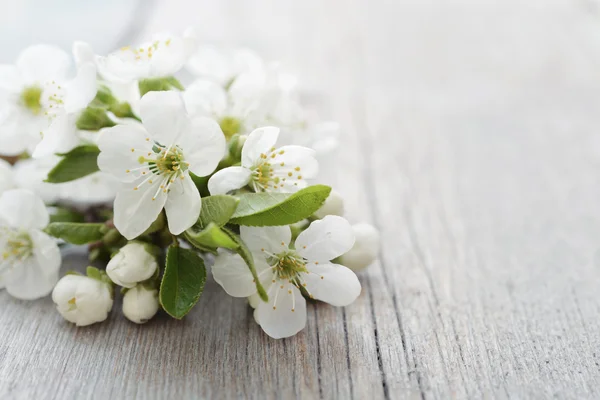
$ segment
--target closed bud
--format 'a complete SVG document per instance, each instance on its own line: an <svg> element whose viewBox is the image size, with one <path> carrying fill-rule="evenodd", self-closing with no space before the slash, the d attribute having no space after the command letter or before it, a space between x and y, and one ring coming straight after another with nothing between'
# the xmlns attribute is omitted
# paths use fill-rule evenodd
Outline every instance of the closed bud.
<svg viewBox="0 0 600 400"><path fill-rule="evenodd" d="M130 289L124 294L122 310L126 318L135 323L142 324L150 320L157 312L159 308L158 290L147 286L143 284L139 284Z"/></svg>
<svg viewBox="0 0 600 400"><path fill-rule="evenodd" d="M112 290L111 284L101 280L85 276L71 274L63 277L56 285L52 293L52 299L56 305L59 312L67 321L74 323L78 326L85 326L104 321L107 317L113 305Z"/></svg>
<svg viewBox="0 0 600 400"><path fill-rule="evenodd" d="M148 250L145 244L136 242L131 242L121 248L117 254L110 260L106 268L106 272L111 280L116 284L126 288L132 288L138 283L146 280L152 277L158 269L158 265L155 257Z"/></svg>
<svg viewBox="0 0 600 400"><path fill-rule="evenodd" d="M342 197L338 191L332 190L330 194L321 208L315 212L315 216L321 219L328 215L332 215L343 216L344 212L344 201Z"/></svg>
<svg viewBox="0 0 600 400"><path fill-rule="evenodd" d="M361 223L352 226L355 237L355 243L351 250L341 256L338 261L342 264L355 271L362 270L371 264L377 257L380 244L380 236L378 230L370 224L365 223Z"/></svg>

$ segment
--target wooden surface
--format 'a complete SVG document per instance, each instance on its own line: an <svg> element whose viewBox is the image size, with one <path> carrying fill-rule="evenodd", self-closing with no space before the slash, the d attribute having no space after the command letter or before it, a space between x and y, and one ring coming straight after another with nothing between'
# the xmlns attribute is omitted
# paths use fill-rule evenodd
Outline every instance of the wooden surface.
<svg viewBox="0 0 600 400"><path fill-rule="evenodd" d="M173 321L162 315L142 327L125 321L118 302L108 322L79 330L60 319L49 299L21 303L0 292L0 398L45 399L122 398L326 398L355 399L544 398L600 398L600 14L594 1L416 1L198 1L159 1L144 31L196 24L206 40L250 45L295 67L310 90L321 88L330 94L329 115L342 123L344 139L332 178L347 199L348 218L373 222L382 230L381 260L360 276L364 291L355 304L342 310L322 304L309 305L307 329L294 338L276 341L262 334L244 300L231 298L210 279L198 306L183 322ZM70 257L66 264L84 266L78 257Z"/></svg>

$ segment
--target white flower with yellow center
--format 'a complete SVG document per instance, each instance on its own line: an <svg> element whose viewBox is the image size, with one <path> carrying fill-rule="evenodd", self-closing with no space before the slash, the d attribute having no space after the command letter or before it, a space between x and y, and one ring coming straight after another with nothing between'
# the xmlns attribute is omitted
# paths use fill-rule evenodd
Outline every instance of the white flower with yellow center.
<svg viewBox="0 0 600 400"><path fill-rule="evenodd" d="M35 45L24 50L19 56L15 65L0 65L0 143L0 154L9 155L18 155L24 152L32 152L45 134L59 134L65 123L66 116L83 108L93 99L96 93L96 74L94 64L86 63L78 68L77 77L69 80L67 76L71 63L69 55L57 47L46 45Z"/></svg>
<svg viewBox="0 0 600 400"><path fill-rule="evenodd" d="M222 194L248 186L256 192L294 192L307 186L307 179L314 179L318 172L318 163L316 159L314 150L305 147L292 145L274 148L279 134L279 128L273 127L263 127L255 130L249 135L242 148L241 161L241 166L233 166L220 170L211 177L208 183L208 187L211 194Z"/></svg>
<svg viewBox="0 0 600 400"><path fill-rule="evenodd" d="M225 153L225 139L217 123L207 118L189 118L179 92L149 92L140 101L140 114L143 124L119 125L105 130L98 142L99 150L98 165L101 171L111 174L124 184L117 194L114 204L114 222L117 229L128 239L133 239L143 233L156 219L163 208L166 212L170 231L177 236L197 222L201 206L200 195L190 176L190 171L198 176L206 176L213 172Z"/></svg>
<svg viewBox="0 0 600 400"><path fill-rule="evenodd" d="M306 321L306 304L303 293L312 298L323 301L335 306L345 306L351 304L360 294L361 286L354 272L347 268L329 261L348 251L354 245L354 236L350 225L343 217L327 216L322 220L313 222L296 240L294 246L290 246L292 232L288 226L267 227L261 228L241 227L241 238L252 252L259 277L269 296L269 301L256 303L255 318L265 332L273 338L282 338L294 335L304 328ZM218 255L212 269L214 278L232 297L247 297L256 295L255 283L246 265L239 255L222 252Z"/></svg>
<svg viewBox="0 0 600 400"><path fill-rule="evenodd" d="M14 189L4 192L0 197L0 288L5 287L10 295L19 299L32 300L48 295L58 280L58 274L61 263L61 256L56 241L41 231L49 222L49 216L42 200L32 192L21 189Z"/></svg>
<svg viewBox="0 0 600 400"><path fill-rule="evenodd" d="M96 56L96 64L102 77L109 81L124 83L142 79L167 77L172 75L181 69L195 48L196 42L193 30L187 29L182 36L165 33L157 34L148 42L133 46L126 46L106 56Z"/></svg>

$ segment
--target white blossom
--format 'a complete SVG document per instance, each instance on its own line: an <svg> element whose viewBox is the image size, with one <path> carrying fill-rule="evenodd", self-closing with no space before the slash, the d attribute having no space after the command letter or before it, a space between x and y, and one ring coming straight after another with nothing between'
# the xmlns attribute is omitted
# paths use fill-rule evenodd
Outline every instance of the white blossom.
<svg viewBox="0 0 600 400"><path fill-rule="evenodd" d="M339 262L344 265L355 271L358 271L367 267L374 262L377 257L380 245L380 235L377 229L372 225L365 223L352 225L352 229L356 238L356 241L353 247L339 258Z"/></svg>
<svg viewBox="0 0 600 400"><path fill-rule="evenodd" d="M254 317L265 332L274 339L292 336L304 328L306 321L306 303L301 291L313 298L338 306L345 306L351 304L361 292L361 286L355 274L348 268L329 261L348 251L354 245L354 237L350 224L344 219L338 216L327 216L322 220L314 222L296 238L295 244L291 246L291 229L286 226L279 226L259 228L241 226L241 238L252 252L259 277L269 296L269 302L255 302L256 285L246 265L239 255L222 252L217 257L212 270L215 280L231 295L237 297L250 297L250 302L256 306Z"/></svg>
<svg viewBox="0 0 600 400"><path fill-rule="evenodd" d="M128 288L132 288L138 283L146 280L154 275L158 267L156 259L146 248L146 244L135 242L131 242L121 248L118 252L109 262L106 268L106 272L111 280L116 284Z"/></svg>
<svg viewBox="0 0 600 400"><path fill-rule="evenodd" d="M223 194L249 185L255 192L294 192L307 186L307 180L315 178L318 172L318 164L315 158L315 151L306 147L290 145L278 148L274 147L279 134L279 129L274 127L263 127L255 130L249 135L242 149L241 166L234 166L222 169L213 175L208 182L208 187L211 194Z"/></svg>
<svg viewBox="0 0 600 400"><path fill-rule="evenodd" d="M344 212L344 202L343 198L340 193L335 190L332 190L321 208L315 212L315 216L319 218L323 218L328 215L334 215L343 216Z"/></svg>
<svg viewBox="0 0 600 400"><path fill-rule="evenodd" d="M95 78L96 73L93 64L85 63L78 68L77 75L72 80L67 77L71 64L69 55L57 47L46 45L33 45L22 51L14 65L0 65L0 139L2 143L0 153L6 155L18 155L24 152L33 152L40 140L47 135L51 138L63 135L62 131L72 113L82 109L92 100L96 93Z"/></svg>
<svg viewBox="0 0 600 400"><path fill-rule="evenodd" d="M112 308L113 303L112 290L109 284L100 280L86 276L76 275L71 274L63 277L56 285L52 293L52 299L56 305L59 312L67 321L74 323L78 326L85 326L104 321L107 317Z"/></svg>
<svg viewBox="0 0 600 400"><path fill-rule="evenodd" d="M142 284L138 284L126 292L123 298L123 302L122 311L126 318L135 323L142 324L150 320L157 312L159 308L158 290L153 288L149 288Z"/></svg>
<svg viewBox="0 0 600 400"><path fill-rule="evenodd" d="M114 222L117 229L128 239L133 239L143 233L156 219L163 208L166 212L170 231L174 234L180 234L196 222L200 213L201 203L200 195L190 176L190 171L198 176L206 176L214 171L225 152L225 139L217 123L207 118L189 118L179 92L150 92L141 99L140 112L143 125L119 125L105 130L98 143L101 152L98 158L98 165L101 171L109 173L123 183L114 202Z"/></svg>
<svg viewBox="0 0 600 400"><path fill-rule="evenodd" d="M11 296L21 299L30 300L39 298L48 295L51 291L58 279L58 274L61 263L61 255L56 241L41 230L49 224L49 215L42 200L30 191L22 189L13 189L4 192L0 197L0 288L4 287Z"/></svg>

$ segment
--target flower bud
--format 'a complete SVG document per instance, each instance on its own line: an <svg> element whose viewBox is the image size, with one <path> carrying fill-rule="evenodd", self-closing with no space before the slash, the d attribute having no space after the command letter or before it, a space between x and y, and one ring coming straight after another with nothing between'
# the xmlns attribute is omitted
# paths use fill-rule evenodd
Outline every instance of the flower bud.
<svg viewBox="0 0 600 400"><path fill-rule="evenodd" d="M314 213L315 216L321 219L328 215L332 215L343 216L344 212L344 202L342 197L338 191L332 190L330 194L327 198L325 202L321 207L321 208Z"/></svg>
<svg viewBox="0 0 600 400"><path fill-rule="evenodd" d="M126 318L135 323L142 324L150 320L157 312L159 308L158 291L157 289L147 288L144 284L139 284L125 292L123 299L122 311Z"/></svg>
<svg viewBox="0 0 600 400"><path fill-rule="evenodd" d="M380 236L378 230L370 224L361 223L352 226L355 236L355 243L351 250L344 254L339 259L340 263L355 271L363 269L370 265L377 257L380 241Z"/></svg>
<svg viewBox="0 0 600 400"><path fill-rule="evenodd" d="M154 275L158 267L155 257L146 249L146 245L136 242L131 242L121 248L117 254L110 260L106 268L106 272L111 280L116 284L126 288L133 288L139 282L145 281Z"/></svg>
<svg viewBox="0 0 600 400"><path fill-rule="evenodd" d="M110 284L90 277L78 275L65 275L56 285L52 293L52 299L57 306L59 313L68 321L74 323L78 326L85 326L105 320L113 306L112 292Z"/></svg>

